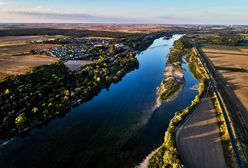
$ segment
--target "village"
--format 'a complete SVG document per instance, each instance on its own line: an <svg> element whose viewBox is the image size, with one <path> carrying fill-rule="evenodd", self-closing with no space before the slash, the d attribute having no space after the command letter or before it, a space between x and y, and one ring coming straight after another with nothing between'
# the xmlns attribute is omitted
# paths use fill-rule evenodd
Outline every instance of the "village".
<svg viewBox="0 0 248 168"><path fill-rule="evenodd" d="M126 51L131 49L127 46L121 43L117 43L112 39L96 39L74 38L67 38L65 39L49 39L44 41L42 40L33 41L32 43L54 44L58 44L61 45L57 47L53 47L48 50L44 51L39 51L40 53L44 53L44 52L48 55L58 58L63 61L74 60L92 60L96 59L100 56L112 53L115 51Z"/></svg>

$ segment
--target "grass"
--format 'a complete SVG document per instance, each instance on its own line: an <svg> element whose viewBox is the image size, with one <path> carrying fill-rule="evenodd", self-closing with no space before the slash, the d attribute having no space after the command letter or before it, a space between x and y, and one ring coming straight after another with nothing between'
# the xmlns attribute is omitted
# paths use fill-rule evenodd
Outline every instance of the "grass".
<svg viewBox="0 0 248 168"><path fill-rule="evenodd" d="M223 151L225 158L227 166L227 167L231 167L236 168L237 166L234 154L232 148L232 147L229 136L227 126L225 122L224 116L219 103L217 99L215 93L212 98L212 101L216 112L216 116L217 118L220 131L221 143L222 143Z"/></svg>

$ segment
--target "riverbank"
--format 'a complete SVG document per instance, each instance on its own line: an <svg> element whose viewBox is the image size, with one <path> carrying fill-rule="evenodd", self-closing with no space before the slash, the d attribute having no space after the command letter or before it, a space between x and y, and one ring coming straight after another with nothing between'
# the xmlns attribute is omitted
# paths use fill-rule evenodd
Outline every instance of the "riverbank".
<svg viewBox="0 0 248 168"><path fill-rule="evenodd" d="M170 49L170 53L168 54L167 61L164 72L165 79L161 82L159 87L157 89L157 93L156 93L158 97L157 100L157 106L159 106L160 105L162 101L170 100L173 97L175 97L175 94L183 87L184 81L184 76L185 70L181 67L182 63L182 58L184 54L186 49L181 36L181 38L174 42L173 46L174 47Z"/></svg>
<svg viewBox="0 0 248 168"><path fill-rule="evenodd" d="M151 157L147 166L148 167L165 167L176 166L180 167L183 166L183 165L180 154L178 152L176 145L175 134L175 130L178 125L183 122L183 121L190 112L194 110L201 101L201 99L206 90L205 81L207 77L206 73L198 58L198 59L190 57L186 59L191 62L190 63L194 62L193 65L196 65L194 69L192 67L191 71L194 75L199 77L200 82L198 86L198 91L197 95L190 105L184 109L176 113L175 114L175 115L170 122L169 126L165 134L164 141L164 142L155 154Z"/></svg>

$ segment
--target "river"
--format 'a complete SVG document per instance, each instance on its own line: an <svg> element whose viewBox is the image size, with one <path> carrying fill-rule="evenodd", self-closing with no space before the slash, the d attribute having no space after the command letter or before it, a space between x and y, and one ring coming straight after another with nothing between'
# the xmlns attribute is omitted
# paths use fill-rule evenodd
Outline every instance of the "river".
<svg viewBox="0 0 248 168"><path fill-rule="evenodd" d="M189 105L197 93L197 91L191 88L199 82L189 72L187 64L183 64L184 69L186 70L185 77L186 82L182 90L176 98L172 101L163 103L159 108L155 109L156 99L156 89L164 77L163 73L166 62L166 56L172 46L174 41L180 37L180 35L174 35L171 39L167 40L162 38L156 39L152 45L143 52L137 55L139 62L139 69L133 71L127 74L121 81L116 84L112 84L108 89L104 89L96 96L91 100L73 109L63 117L58 117L49 123L41 128L36 128L30 131L28 135L21 137L17 137L1 145L0 146L0 168L42 168L46 167L61 168L67 167L78 168L96 168L129 167L133 167L143 160L149 153L161 145L166 130L169 122L175 112L180 110Z"/></svg>

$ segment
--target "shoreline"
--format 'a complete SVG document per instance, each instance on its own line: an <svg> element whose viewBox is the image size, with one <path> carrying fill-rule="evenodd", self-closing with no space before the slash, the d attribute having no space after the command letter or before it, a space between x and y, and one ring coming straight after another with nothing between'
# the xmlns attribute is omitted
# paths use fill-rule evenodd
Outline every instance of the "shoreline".
<svg viewBox="0 0 248 168"><path fill-rule="evenodd" d="M158 105L162 103L161 102L165 101L169 101L172 100L176 93L181 90L185 82L184 79L184 75L185 71L182 67L183 60L182 59L184 51L185 50L184 47L180 48L177 45L178 41L181 42L182 37L179 38L179 39L175 41L172 48L171 48L167 58L167 64L166 62L164 73L165 79L162 80L159 87L157 89L157 93L156 91L157 97L157 103ZM178 53L174 54L176 50L177 52Z"/></svg>
<svg viewBox="0 0 248 168"><path fill-rule="evenodd" d="M180 124L184 122L184 121L192 111L193 110L197 107L202 100L201 100L206 91L206 84L207 76L205 70L201 72L192 71L190 70L192 74L200 73L197 75L200 75L198 80L200 81L199 86L198 84L198 90L197 94L190 104L185 108L175 113L174 117L171 119L168 127L165 133L164 140L161 146L159 148L162 150L159 150L151 157L146 166L147 167L162 167L166 165L167 166L175 166L182 167L183 165L182 159L178 151L176 144L176 129ZM202 64L198 64L198 60L194 60L198 68L203 66Z"/></svg>

